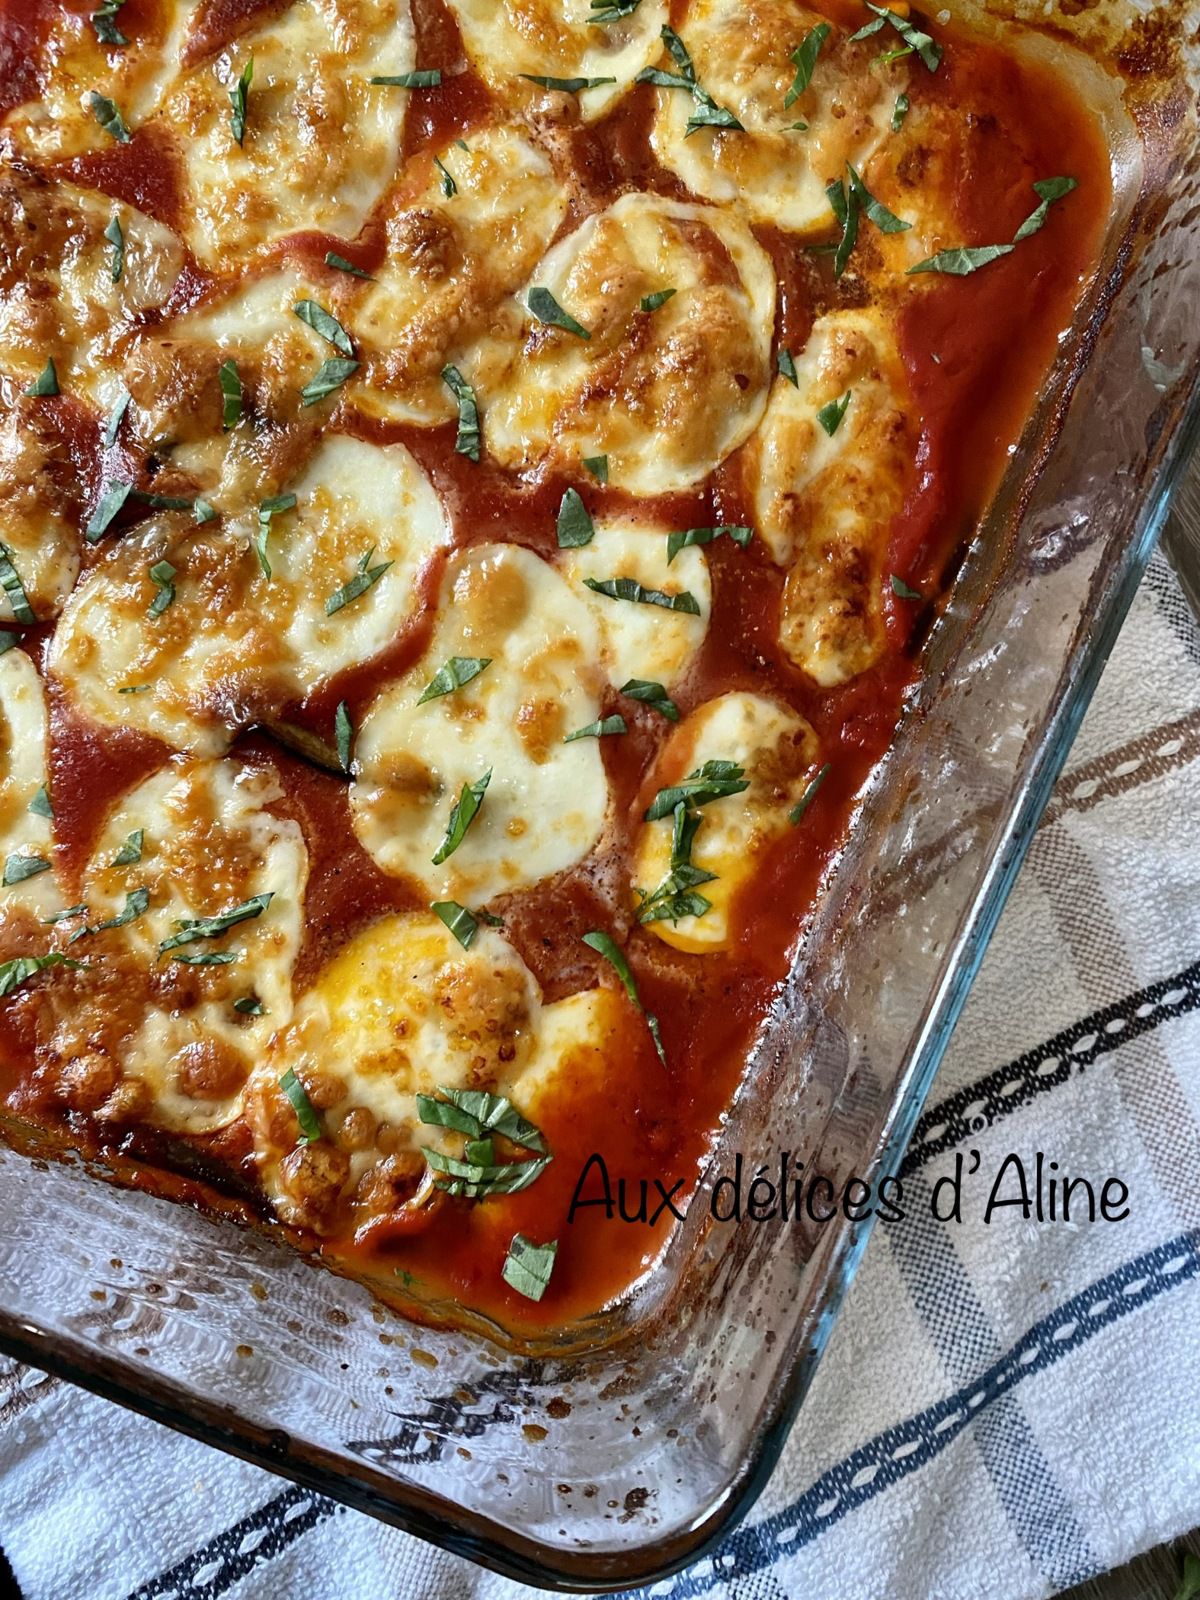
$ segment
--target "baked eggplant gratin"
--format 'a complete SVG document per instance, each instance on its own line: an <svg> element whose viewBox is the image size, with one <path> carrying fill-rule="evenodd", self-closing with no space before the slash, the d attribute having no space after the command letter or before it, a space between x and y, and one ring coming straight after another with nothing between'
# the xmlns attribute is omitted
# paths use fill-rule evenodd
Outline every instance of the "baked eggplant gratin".
<svg viewBox="0 0 1200 1600"><path fill-rule="evenodd" d="M626 1224L570 1202L593 1151L616 1178L696 1178L868 776L891 742L938 597L979 520L1092 273L1111 194L1104 138L1039 58L899 5L732 0L0 0L0 525L3 886L0 899L0 1086L7 1127L107 1164L129 1181L245 1217L422 1306L458 1304L515 1329L562 1326L612 1301L654 1263L672 1219Z"/></svg>

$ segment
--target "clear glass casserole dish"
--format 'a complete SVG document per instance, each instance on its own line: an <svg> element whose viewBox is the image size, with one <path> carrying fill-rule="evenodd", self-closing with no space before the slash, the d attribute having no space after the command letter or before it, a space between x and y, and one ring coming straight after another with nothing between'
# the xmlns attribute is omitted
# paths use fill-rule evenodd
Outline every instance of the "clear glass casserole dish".
<svg viewBox="0 0 1200 1600"><path fill-rule="evenodd" d="M693 1560L754 1500L802 1401L871 1223L713 1224L704 1189L635 1296L532 1352L507 1352L479 1331L421 1329L387 1312L365 1289L313 1268L285 1248L47 1156L24 1130L6 1129L14 1148L0 1152L0 1348L523 1580L582 1590L640 1584ZM732 1169L736 1153L774 1173L786 1155L841 1187L850 1176L876 1181L897 1166L990 931L1141 573L1197 419L1200 329L1200 144L1195 115L1196 9L1166 6L1139 17L1117 5L1084 10L956 6L953 14L1068 75L1108 134L1115 196L1099 273L928 642L923 676L889 757L874 778L713 1156L707 1186Z"/></svg>

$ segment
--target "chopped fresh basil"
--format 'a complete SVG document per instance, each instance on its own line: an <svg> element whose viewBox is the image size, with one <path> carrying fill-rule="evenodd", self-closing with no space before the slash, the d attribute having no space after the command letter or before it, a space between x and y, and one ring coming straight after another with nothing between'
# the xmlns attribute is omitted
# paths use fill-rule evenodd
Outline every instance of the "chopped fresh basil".
<svg viewBox="0 0 1200 1600"><path fill-rule="evenodd" d="M694 65L682 40L668 25L661 29L661 38L679 69L678 74L651 67L643 69L636 75L635 82L650 83L662 88L685 90L693 95L695 108L685 127L685 137L690 137L702 128L709 127L742 130L743 124L726 108L718 105L697 80Z"/></svg>
<svg viewBox="0 0 1200 1600"><path fill-rule="evenodd" d="M36 855L15 853L7 856L4 866L2 883L6 887L15 885L51 869L50 862Z"/></svg>
<svg viewBox="0 0 1200 1600"><path fill-rule="evenodd" d="M240 959L240 952L211 952L209 953L192 953L176 954L171 957L172 962L184 965L200 967L231 965Z"/></svg>
<svg viewBox="0 0 1200 1600"><path fill-rule="evenodd" d="M586 738L625 734L628 730L624 719L618 713L587 725L564 737L563 742L571 742Z"/></svg>
<svg viewBox="0 0 1200 1600"><path fill-rule="evenodd" d="M358 360L336 357L325 361L301 392L302 404L306 407L312 406L340 388L359 367Z"/></svg>
<svg viewBox="0 0 1200 1600"><path fill-rule="evenodd" d="M441 375L457 402L459 415L455 451L475 462L480 461L480 430L478 408L475 394L471 385L454 365L448 365L442 369Z"/></svg>
<svg viewBox="0 0 1200 1600"><path fill-rule="evenodd" d="M43 925L54 925L67 920L71 920L82 915L87 915L87 905L82 903L54 913L42 920Z"/></svg>
<svg viewBox="0 0 1200 1600"><path fill-rule="evenodd" d="M741 548L746 549L753 536L753 529L747 526L722 524L713 527L671 531L667 543L668 565L672 563L676 556L683 548L707 545L723 535L727 535Z"/></svg>
<svg viewBox="0 0 1200 1600"><path fill-rule="evenodd" d="M39 377L24 392L25 396L33 398L56 397L60 392L55 361L49 358Z"/></svg>
<svg viewBox="0 0 1200 1600"><path fill-rule="evenodd" d="M321 1124L304 1088L293 1068L289 1068L278 1081L295 1112L300 1131L299 1144L306 1145L318 1142L323 1138Z"/></svg>
<svg viewBox="0 0 1200 1600"><path fill-rule="evenodd" d="M132 400L132 394L124 388L106 422L103 439L105 449L110 449L114 446L121 423Z"/></svg>
<svg viewBox="0 0 1200 1600"><path fill-rule="evenodd" d="M149 902L149 892L145 887L141 887L126 894L124 908L117 915L98 924L85 926L71 935L70 944L80 939L105 931L113 930L126 926L146 912Z"/></svg>
<svg viewBox="0 0 1200 1600"><path fill-rule="evenodd" d="M891 118L890 127L893 132L899 131L910 108L910 100L906 93L900 93L896 99Z"/></svg>
<svg viewBox="0 0 1200 1600"><path fill-rule="evenodd" d="M608 933L598 930L582 935L582 942L597 952L613 966L628 997L637 1010L644 1016L653 1040L655 1049L664 1068L667 1063L657 1018L646 1010L642 1003L636 982L623 953Z"/></svg>
<svg viewBox="0 0 1200 1600"><path fill-rule="evenodd" d="M853 165L847 162L850 193L856 198L859 208L880 231L890 233L911 230L912 224L899 218L871 194Z"/></svg>
<svg viewBox="0 0 1200 1600"><path fill-rule="evenodd" d="M458 798L452 808L445 837L431 863L438 866L448 859L460 846L482 805L492 774L490 767L474 784L464 784Z"/></svg>
<svg viewBox="0 0 1200 1600"><path fill-rule="evenodd" d="M172 496L132 489L130 497L155 509L171 511L191 510L195 502L190 497Z"/></svg>
<svg viewBox="0 0 1200 1600"><path fill-rule="evenodd" d="M85 536L88 542L95 542L101 538L123 507L131 492L132 484L115 480L101 497L85 529Z"/></svg>
<svg viewBox="0 0 1200 1600"><path fill-rule="evenodd" d="M274 576L268 553L268 542L272 521L275 516L293 510L297 504L297 499L294 493L276 496L262 502L258 511L258 531L255 542L256 554L262 571L268 581Z"/></svg>
<svg viewBox="0 0 1200 1600"><path fill-rule="evenodd" d="M54 967L63 966L77 970L84 964L69 959L60 953L53 952L47 955L38 957L23 956L0 963L0 998L8 996L40 972Z"/></svg>
<svg viewBox="0 0 1200 1600"><path fill-rule="evenodd" d="M129 40L120 30L116 18L126 0L101 0L101 3L91 15L91 22L99 43L112 47L118 48L128 45Z"/></svg>
<svg viewBox="0 0 1200 1600"><path fill-rule="evenodd" d="M551 292L543 287L534 287L529 292L527 298L527 306L532 315L540 322L563 329L585 340L590 340L591 333L558 304Z"/></svg>
<svg viewBox="0 0 1200 1600"><path fill-rule="evenodd" d="M453 198L457 193L457 185L453 176L441 160L435 156L434 163L440 174L440 182L443 195L447 198Z"/></svg>
<svg viewBox="0 0 1200 1600"><path fill-rule="evenodd" d="M660 88L679 89L694 92L695 82L684 75L652 67L647 67L638 72L634 81L638 83L648 83Z"/></svg>
<svg viewBox="0 0 1200 1600"><path fill-rule="evenodd" d="M237 83L229 96L232 110L231 117L231 129L233 140L241 147L245 140L249 91L253 78L253 54L248 59Z"/></svg>
<svg viewBox="0 0 1200 1600"><path fill-rule="evenodd" d="M266 910L274 896L274 891L257 894L227 911L208 918L195 918L176 919L177 932L158 944L158 952L160 956L174 949L198 940L218 937L243 921L257 918Z"/></svg>
<svg viewBox="0 0 1200 1600"><path fill-rule="evenodd" d="M637 914L637 921L643 925L667 919L673 923L686 916L700 917L711 909L712 902L694 890L701 884L716 880L716 874L695 866L690 859L695 836L703 820L702 816L682 800L673 810L673 830L669 872L654 891L635 890L641 901Z"/></svg>
<svg viewBox="0 0 1200 1600"><path fill-rule="evenodd" d="M853 394L852 389L848 389L840 398L830 402L820 408L816 414L818 422L827 435L831 437L837 432L845 415Z"/></svg>
<svg viewBox="0 0 1200 1600"><path fill-rule="evenodd" d="M257 996L251 995L237 999L233 1003L233 1009L243 1015L260 1016L265 1014L263 1005Z"/></svg>
<svg viewBox="0 0 1200 1600"><path fill-rule="evenodd" d="M373 546L360 559L353 575L344 585L327 598L325 605L325 615L333 615L366 593L394 564L390 560L373 566L369 565L374 552Z"/></svg>
<svg viewBox="0 0 1200 1600"><path fill-rule="evenodd" d="M577 94L581 91L615 83L617 79L610 77L581 77L563 78L522 73L519 76L544 88L569 94Z"/></svg>
<svg viewBox="0 0 1200 1600"><path fill-rule="evenodd" d="M594 592L615 600L654 605L673 611L698 616L702 613L694 596L687 590L674 594L646 588L636 580L623 576L605 580L585 578L585 586Z"/></svg>
<svg viewBox="0 0 1200 1600"><path fill-rule="evenodd" d="M16 633L10 630L0 630L0 655L6 654L11 649L16 647L19 642L20 636Z"/></svg>
<svg viewBox="0 0 1200 1600"><path fill-rule="evenodd" d="M113 247L110 269L112 282L115 284L121 281L124 267L125 251L125 239L118 215L114 214L104 233L104 237Z"/></svg>
<svg viewBox="0 0 1200 1600"><path fill-rule="evenodd" d="M592 0L593 9L586 20L592 25L605 26L634 13L642 0Z"/></svg>
<svg viewBox="0 0 1200 1600"><path fill-rule="evenodd" d="M639 304L639 309L645 313L650 313L658 309L673 297L677 292L676 288L670 287L655 292L642 298Z"/></svg>
<svg viewBox="0 0 1200 1600"><path fill-rule="evenodd" d="M668 720L677 723L680 719L680 712L662 684L654 681L630 679L618 690L621 694L647 705L657 711Z"/></svg>
<svg viewBox="0 0 1200 1600"><path fill-rule="evenodd" d="M824 781L830 770L830 763L825 763L808 783L798 802L789 813L789 822L794 826L798 825L815 798L817 792Z"/></svg>
<svg viewBox="0 0 1200 1600"><path fill-rule="evenodd" d="M969 275L996 260L1012 252L1015 247L1012 243L974 247L959 247L948 249L915 264L907 269L907 275L930 272L958 276Z"/></svg>
<svg viewBox="0 0 1200 1600"><path fill-rule="evenodd" d="M694 66L689 53L680 36L670 26L664 26L660 31L660 37L679 69L682 76L691 84L695 84L697 80Z"/></svg>
<svg viewBox="0 0 1200 1600"><path fill-rule="evenodd" d="M582 463L585 468L598 482L607 484L609 475L607 454L588 458L583 458Z"/></svg>
<svg viewBox="0 0 1200 1600"><path fill-rule="evenodd" d="M697 807L743 792L750 787L742 766L726 760L708 760L678 784L660 790L644 815L645 821L655 821L672 814L681 801L692 807Z"/></svg>
<svg viewBox="0 0 1200 1600"><path fill-rule="evenodd" d="M355 351L350 337L340 323L316 301L305 299L295 304L292 309L298 318L345 355L351 358Z"/></svg>
<svg viewBox="0 0 1200 1600"><path fill-rule="evenodd" d="M0 585L8 597L13 617L16 622L28 625L36 623L37 618L30 604L20 576L12 559L11 553L4 544L0 542Z"/></svg>
<svg viewBox="0 0 1200 1600"><path fill-rule="evenodd" d="M372 275L333 251L326 253L325 263L335 269L367 281L374 281Z"/></svg>
<svg viewBox="0 0 1200 1600"><path fill-rule="evenodd" d="M27 808L30 813L51 821L54 815L47 788L44 784L39 786Z"/></svg>
<svg viewBox="0 0 1200 1600"><path fill-rule="evenodd" d="M841 237L834 250L833 261L833 271L835 279L841 279L857 240L859 224L859 205L853 189L848 190L840 178L827 185L826 193L836 219L842 230Z"/></svg>
<svg viewBox="0 0 1200 1600"><path fill-rule="evenodd" d="M1044 223L1051 205L1078 187L1078 181L1071 177L1062 176L1033 182L1033 187L1041 202L1014 233L1013 243L1018 243L1040 230Z"/></svg>
<svg viewBox="0 0 1200 1600"><path fill-rule="evenodd" d="M424 1146L422 1151L429 1165L438 1176L437 1187L452 1196L483 1199L491 1196L516 1193L525 1189L539 1177L549 1163L549 1156L541 1156L529 1161L501 1164L480 1164L448 1157Z"/></svg>
<svg viewBox="0 0 1200 1600"><path fill-rule="evenodd" d="M850 42L861 40L880 30L885 24L889 25L900 35L906 47L919 55L926 68L932 73L937 71L943 55L941 47L929 36L904 17L866 0L867 9L874 13L875 20L865 25L851 36Z"/></svg>
<svg viewBox="0 0 1200 1600"><path fill-rule="evenodd" d="M557 516L557 541L559 548L581 548L591 543L595 532L593 521L577 491L572 487L565 491Z"/></svg>
<svg viewBox="0 0 1200 1600"><path fill-rule="evenodd" d="M223 429L228 430L236 427L242 416L243 408L243 387L236 363L232 358L222 363L218 372L218 378L223 400Z"/></svg>
<svg viewBox="0 0 1200 1600"><path fill-rule="evenodd" d="M338 704L335 715L335 741L339 764L343 772L350 773L354 730L347 703L343 701Z"/></svg>
<svg viewBox="0 0 1200 1600"><path fill-rule="evenodd" d="M892 591L897 597L908 600L920 600L924 598L920 592L912 588L901 579L897 574L892 573L890 581Z"/></svg>
<svg viewBox="0 0 1200 1600"><path fill-rule="evenodd" d="M419 1120L426 1125L443 1127L463 1133L468 1139L477 1141L497 1134L522 1148L541 1154L549 1154L546 1141L538 1129L518 1112L509 1100L485 1091L438 1086L435 1097L417 1093L416 1103Z"/></svg>
<svg viewBox="0 0 1200 1600"><path fill-rule="evenodd" d="M451 657L435 675L418 700L418 705L453 692L467 684L484 671L491 663L491 658L469 658Z"/></svg>
<svg viewBox="0 0 1200 1600"><path fill-rule="evenodd" d="M549 1283L554 1267L558 1245L556 1240L539 1245L517 1232L511 1241L502 1269L502 1277L506 1283L525 1298L537 1302L541 1300Z"/></svg>
<svg viewBox="0 0 1200 1600"><path fill-rule="evenodd" d="M112 100L93 90L89 96L89 105L99 125L117 141L121 143L130 142L131 134L116 103Z"/></svg>
<svg viewBox="0 0 1200 1600"><path fill-rule="evenodd" d="M217 518L218 512L212 504L202 497L197 497L192 504L192 511L195 522L202 525Z"/></svg>
<svg viewBox="0 0 1200 1600"><path fill-rule="evenodd" d="M781 346L777 353L777 371L794 386L798 388L798 376L793 355L787 348Z"/></svg>
<svg viewBox="0 0 1200 1600"><path fill-rule="evenodd" d="M368 81L373 85L390 86L411 89L424 89L438 87L442 82L442 72L438 69L423 69L395 75L373 75Z"/></svg>
<svg viewBox="0 0 1200 1600"><path fill-rule="evenodd" d="M149 614L153 617L159 617L176 599L176 592L173 580L176 575L176 569L170 562L164 559L152 565L149 570L150 577L156 586L157 591L149 607Z"/></svg>
<svg viewBox="0 0 1200 1600"><path fill-rule="evenodd" d="M433 902L430 909L434 912L464 949L470 949L478 931L478 921L468 909L454 900Z"/></svg>
<svg viewBox="0 0 1200 1600"><path fill-rule="evenodd" d="M112 866L130 865L138 863L142 860L144 841L144 829L137 829L130 833L110 864Z"/></svg>
<svg viewBox="0 0 1200 1600"><path fill-rule="evenodd" d="M801 43L791 54L790 58L796 68L795 78L784 99L784 109L789 109L809 86L819 52L832 30L829 22L821 22L809 31Z"/></svg>
<svg viewBox="0 0 1200 1600"><path fill-rule="evenodd" d="M714 102L701 90L693 90L696 100L696 105L685 126L685 137L690 137L703 128L709 127L739 131L744 131L744 126L729 109Z"/></svg>

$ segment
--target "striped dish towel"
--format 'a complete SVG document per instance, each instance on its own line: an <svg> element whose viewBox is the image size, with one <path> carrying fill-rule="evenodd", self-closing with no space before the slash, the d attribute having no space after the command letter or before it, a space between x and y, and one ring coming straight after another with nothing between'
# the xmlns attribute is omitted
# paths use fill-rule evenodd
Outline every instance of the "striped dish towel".
<svg viewBox="0 0 1200 1600"><path fill-rule="evenodd" d="M710 1594L721 1600L983 1600L1026 1600L1049 1595L1193 1527L1200 1515L1200 634L1166 562L1154 559L996 934L907 1157L905 1195L916 1202L962 1157L979 1171L964 1180L964 1221L941 1224L917 1204L904 1222L877 1229L788 1448L763 1498L716 1555L648 1592L677 1600ZM26 1600L246 1600L259 1596L513 1600L531 1592L28 1369L0 1369L0 1542ZM1128 1185L1128 1217L1096 1224L1029 1221L1011 1207L982 1222L982 1196L1010 1152L1031 1171L1038 1151L1063 1174Z"/></svg>

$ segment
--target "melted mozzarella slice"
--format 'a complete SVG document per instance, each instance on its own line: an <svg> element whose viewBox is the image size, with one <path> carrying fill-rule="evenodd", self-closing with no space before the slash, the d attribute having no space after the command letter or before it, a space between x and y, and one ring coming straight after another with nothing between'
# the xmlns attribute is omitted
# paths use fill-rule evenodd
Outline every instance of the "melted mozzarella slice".
<svg viewBox="0 0 1200 1600"><path fill-rule="evenodd" d="M561 113L574 101L584 122L600 117L628 88L636 73L657 55L660 30L668 18L667 0L641 0L636 9L604 26L588 20L603 9L603 0L448 0L460 24L463 41L479 73L508 101L534 110ZM559 78L612 78L613 82L569 96L527 82L521 74Z"/></svg>
<svg viewBox="0 0 1200 1600"><path fill-rule="evenodd" d="M887 323L876 312L839 312L818 319L804 352L796 357L798 387L781 377L776 381L764 423L741 459L758 529L776 561L787 568L779 635L789 657L823 687L843 683L872 665L884 648L883 588L892 521L901 508L913 467L915 444L905 375ZM841 422L832 436L818 423L817 412L849 391L853 392Z"/></svg>
<svg viewBox="0 0 1200 1600"><path fill-rule="evenodd" d="M681 32L700 84L717 104L733 112L743 130L686 129L696 105L692 95L677 88L662 88L651 141L660 159L695 193L715 201L736 203L755 220L798 233L827 228L834 222L825 186L845 173L847 160L859 170L887 137L895 98L907 80L902 67L885 74L870 69L882 35L854 44L836 27L820 49L808 86L790 106L784 104L797 74L790 54L825 18L793 0L695 0L688 10ZM674 72L675 63L664 57L663 65Z"/></svg>
<svg viewBox="0 0 1200 1600"><path fill-rule="evenodd" d="M670 492L698 482L752 433L765 407L776 284L769 259L743 221L721 209L686 205L646 194L627 194L552 248L532 275L529 287L544 288L590 334L589 338L535 320L526 308L528 288L509 312L508 340L499 336L466 360L468 377L477 369L485 403L485 448L508 468L607 454L611 483L642 496ZM640 311L640 300L669 288L676 293L655 311Z"/></svg>
<svg viewBox="0 0 1200 1600"><path fill-rule="evenodd" d="M308 693L325 677L368 658L388 643L421 605L418 579L425 564L451 537L440 501L403 445L377 446L334 434L326 439L294 487L298 505L271 520L265 549L273 573L268 580L255 551L261 528L255 512L224 528L195 526L181 515L163 517L114 543L105 561L91 571L71 596L55 636L51 666L82 710L99 722L137 727L178 748L210 754L224 750L237 730ZM327 602L354 577L368 554L368 572L387 567L357 598L327 614ZM149 612L159 590L149 570L164 559L174 567L175 600L157 617Z"/></svg>
<svg viewBox="0 0 1200 1600"><path fill-rule="evenodd" d="M729 947L735 930L731 913L735 895L753 878L769 845L789 832L789 811L797 804L816 771L819 741L805 719L769 698L737 690L704 704L681 724L664 747L656 775L658 789L672 785L710 761L732 761L743 767L750 787L739 794L721 797L697 809L701 819L689 855L693 865L716 876L693 889L712 904L702 915L647 921L645 926L672 947L699 954ZM672 871L673 816L643 824L638 840L634 870L635 902L644 909Z"/></svg>
<svg viewBox="0 0 1200 1600"><path fill-rule="evenodd" d="M602 636L604 665L611 682L618 687L631 679L651 680L669 686L684 676L705 638L711 609L711 587L706 560L699 547L684 548L668 566L666 529L626 520L597 522L592 542L581 548L563 551L559 559L561 569L593 612ZM690 593L698 608L698 614L670 609L658 604L610 598L587 587L586 580L601 581L629 577L645 589L670 598Z"/></svg>
<svg viewBox="0 0 1200 1600"><path fill-rule="evenodd" d="M597 740L563 742L566 735L598 718L600 706L599 636L589 609L550 565L518 546L483 546L457 556L450 562L441 590L438 622L429 650L416 667L378 696L359 729L351 803L356 833L385 872L415 878L431 899L454 899L471 907L502 893L529 886L580 861L599 840L607 812L607 785ZM460 845L440 864L434 864L464 785L474 784L492 773L481 806ZM489 659L491 664L462 688L419 704L420 697L444 664L452 658Z"/></svg>
<svg viewBox="0 0 1200 1600"><path fill-rule="evenodd" d="M64 486L73 480L74 470L61 444L43 427L37 402L25 401L0 420L0 548L5 549L21 583L29 607L40 622L56 617L79 571L78 536L68 519L71 508ZM19 607L19 597L4 591L0 604L0 615L6 622L15 616L14 602Z"/></svg>
<svg viewBox="0 0 1200 1600"><path fill-rule="evenodd" d="M0 859L4 864L5 883L0 889L0 915L17 906L25 907L38 917L47 917L63 905L53 866L53 839L51 822L40 811L30 811L47 782L47 722L42 683L31 660L20 648L10 648L0 659ZM49 867L22 878L24 860L50 862Z"/></svg>

